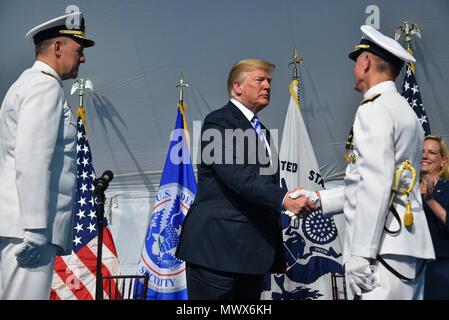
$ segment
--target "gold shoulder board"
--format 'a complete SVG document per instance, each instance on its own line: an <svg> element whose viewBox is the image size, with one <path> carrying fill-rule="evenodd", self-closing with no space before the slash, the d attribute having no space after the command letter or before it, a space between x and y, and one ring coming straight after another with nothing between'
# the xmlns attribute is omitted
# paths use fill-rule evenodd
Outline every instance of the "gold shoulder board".
<svg viewBox="0 0 449 320"><path fill-rule="evenodd" d="M373 102L375 100L380 96L382 95L380 94L376 94L363 100L360 104L361 105L363 105L369 102Z"/></svg>
<svg viewBox="0 0 449 320"><path fill-rule="evenodd" d="M58 78L54 77L56 76L50 73L45 71L40 71L44 74L50 76L56 79Z"/></svg>

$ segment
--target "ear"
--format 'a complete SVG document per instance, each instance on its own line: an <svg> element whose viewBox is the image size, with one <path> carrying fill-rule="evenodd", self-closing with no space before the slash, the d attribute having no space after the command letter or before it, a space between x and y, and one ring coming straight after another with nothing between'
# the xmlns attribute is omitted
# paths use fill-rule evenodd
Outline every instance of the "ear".
<svg viewBox="0 0 449 320"><path fill-rule="evenodd" d="M448 160L447 156L443 156L442 159L441 163L441 167L443 168L447 165L448 161Z"/></svg>
<svg viewBox="0 0 449 320"><path fill-rule="evenodd" d="M61 40L57 40L53 43L53 47L52 45L55 54L58 58L61 57L62 53L62 48L63 44Z"/></svg>
<svg viewBox="0 0 449 320"><path fill-rule="evenodd" d="M373 63L372 58L369 54L366 54L363 58L362 63L363 69L366 73L370 68L372 63Z"/></svg>
<svg viewBox="0 0 449 320"><path fill-rule="evenodd" d="M232 85L233 90L236 94L240 96L242 92L241 83L240 83L236 81L234 81Z"/></svg>

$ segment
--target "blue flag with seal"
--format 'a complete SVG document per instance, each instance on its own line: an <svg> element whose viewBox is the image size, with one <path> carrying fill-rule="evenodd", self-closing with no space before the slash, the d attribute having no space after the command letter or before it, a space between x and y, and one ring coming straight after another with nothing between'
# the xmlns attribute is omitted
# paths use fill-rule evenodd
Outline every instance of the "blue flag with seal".
<svg viewBox="0 0 449 320"><path fill-rule="evenodd" d="M149 224L139 264L138 273L143 275L148 273L149 277L147 296L147 300L187 300L187 293L185 271L185 262L175 257L175 252L178 245L182 226L189 207L193 203L197 188L189 150L189 138L187 124L185 118L185 111L186 107L184 103L179 103L175 128L172 132L170 140L170 145L160 183Z"/></svg>

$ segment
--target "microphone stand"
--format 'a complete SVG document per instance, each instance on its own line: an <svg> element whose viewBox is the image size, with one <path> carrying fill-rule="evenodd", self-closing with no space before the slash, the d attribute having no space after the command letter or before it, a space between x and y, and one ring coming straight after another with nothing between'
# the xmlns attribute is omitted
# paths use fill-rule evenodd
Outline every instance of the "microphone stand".
<svg viewBox="0 0 449 320"><path fill-rule="evenodd" d="M102 252L103 238L104 216L104 211L105 195L103 190L97 193L97 215L98 237L97 255L96 272L96 285L95 300L103 300L103 285L102 270L101 272L102 266Z"/></svg>

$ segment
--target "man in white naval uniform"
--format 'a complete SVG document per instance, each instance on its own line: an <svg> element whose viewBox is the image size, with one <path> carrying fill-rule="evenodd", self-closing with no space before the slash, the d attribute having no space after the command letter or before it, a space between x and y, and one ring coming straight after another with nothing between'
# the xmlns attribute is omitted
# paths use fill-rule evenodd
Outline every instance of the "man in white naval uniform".
<svg viewBox="0 0 449 320"><path fill-rule="evenodd" d="M364 37L349 57L357 62L354 69L356 91L364 92L364 99L358 108L348 142L346 157L349 163L347 167L344 182L344 187L316 192L302 191L316 204L320 204L325 215L343 211L345 216L345 227L343 261L345 268L349 299L356 297L360 299L422 299L424 282L424 268L426 259L434 259L434 250L422 204L418 183L415 183L409 197L414 220L410 228L403 225L407 196L394 196L393 206L399 215L397 219L391 211L389 202L396 168L407 159L419 172L424 134L417 116L407 102L397 91L394 81L405 62L415 62L414 58L395 41L369 26L361 26Z"/></svg>
<svg viewBox="0 0 449 320"><path fill-rule="evenodd" d="M76 169L76 119L66 101L62 87L63 80L77 77L79 65L86 61L83 49L94 45L93 41L87 38L84 32L84 20L81 13L74 13L50 20L34 28L27 33L26 37L35 42L36 61L30 69L25 70L7 92L0 110L0 279L0 299L49 299L55 256L70 253L72 242L72 208Z"/></svg>

